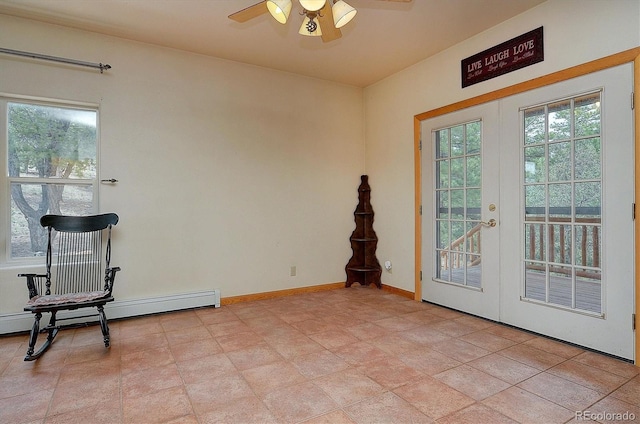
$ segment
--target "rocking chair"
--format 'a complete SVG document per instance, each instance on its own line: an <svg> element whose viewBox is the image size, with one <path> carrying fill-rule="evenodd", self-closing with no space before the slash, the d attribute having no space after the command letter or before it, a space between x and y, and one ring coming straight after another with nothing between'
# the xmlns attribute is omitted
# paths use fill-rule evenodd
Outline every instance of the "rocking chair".
<svg viewBox="0 0 640 424"><path fill-rule="evenodd" d="M51 345L59 330L74 325L62 326L57 324L56 315L59 310L71 310L96 307L105 347L110 347L109 329L104 308L106 303L114 300L112 293L116 273L120 267L110 267L111 247L111 228L118 223L118 216L113 213L99 215L79 216L46 215L40 219L41 226L47 228L48 240L46 256L46 274L19 274L18 277L26 277L29 294L29 301L23 310L31 312L35 315L35 321L31 330L28 349L24 361L32 361L43 355ZM34 354L37 337L40 332L47 333L47 339ZM48 326L40 330L40 320L43 313L51 313ZM59 320L95 317L94 314L59 319ZM89 326L89 321L78 325ZM106 253L103 257L103 247Z"/></svg>

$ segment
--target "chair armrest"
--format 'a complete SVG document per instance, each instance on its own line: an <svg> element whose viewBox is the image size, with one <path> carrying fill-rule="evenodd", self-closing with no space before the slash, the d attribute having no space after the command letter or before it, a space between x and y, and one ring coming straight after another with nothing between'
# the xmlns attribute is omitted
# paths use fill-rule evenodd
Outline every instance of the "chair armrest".
<svg viewBox="0 0 640 424"><path fill-rule="evenodd" d="M108 292L110 296L111 294L113 289L113 285L115 280L116 273L122 269L119 267L111 267L106 269L105 274L105 283L104 290Z"/></svg>
<svg viewBox="0 0 640 424"><path fill-rule="evenodd" d="M27 278L27 286L29 293L29 299L30 299L41 294L38 289L36 285L36 279L46 278L46 275L29 273L30 274L18 274L18 277L23 277ZM42 285L40 281L40 288L42 288Z"/></svg>

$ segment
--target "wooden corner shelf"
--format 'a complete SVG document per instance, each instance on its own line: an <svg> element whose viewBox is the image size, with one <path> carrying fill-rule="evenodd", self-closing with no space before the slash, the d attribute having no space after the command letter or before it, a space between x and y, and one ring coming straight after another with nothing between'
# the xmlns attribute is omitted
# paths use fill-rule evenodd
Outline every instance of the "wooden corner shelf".
<svg viewBox="0 0 640 424"><path fill-rule="evenodd" d="M359 202L354 214L356 227L351 236L350 241L353 254L345 268L347 276L346 287L350 287L355 282L367 286L373 283L379 288L381 288L381 279L382 269L375 255L376 252L378 239L373 228L374 213L370 201L370 195L371 189L369 185L367 175L361 175L361 183L358 189L358 196Z"/></svg>

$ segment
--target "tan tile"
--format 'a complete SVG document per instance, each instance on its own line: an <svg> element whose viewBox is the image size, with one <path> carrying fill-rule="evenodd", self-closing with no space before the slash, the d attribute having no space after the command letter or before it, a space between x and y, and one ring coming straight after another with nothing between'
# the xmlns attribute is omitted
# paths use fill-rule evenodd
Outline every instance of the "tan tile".
<svg viewBox="0 0 640 424"><path fill-rule="evenodd" d="M343 370L350 366L342 359L336 355L328 351L320 351L295 357L292 360L293 365L299 370L299 372L308 378L314 378L319 377Z"/></svg>
<svg viewBox="0 0 640 424"><path fill-rule="evenodd" d="M216 337L217 343L221 346L224 352L246 349L247 348L256 346L264 343L263 337L254 332L243 332Z"/></svg>
<svg viewBox="0 0 640 424"><path fill-rule="evenodd" d="M483 318L470 315L464 315L453 320L459 323L462 323L477 330L482 330L498 325L496 322Z"/></svg>
<svg viewBox="0 0 640 424"><path fill-rule="evenodd" d="M77 424L81 423L102 424L119 424L123 422L122 409L120 402L104 402L89 407L75 410L66 413L48 416L46 420L46 424Z"/></svg>
<svg viewBox="0 0 640 424"><path fill-rule="evenodd" d="M234 321L225 321L205 326L207 327L212 336L217 337L232 334L251 331L251 328L247 324L240 320L236 320Z"/></svg>
<svg viewBox="0 0 640 424"><path fill-rule="evenodd" d="M622 400L626 402L640 407L640 376L637 376L626 383L618 389L611 394L612 397Z"/></svg>
<svg viewBox="0 0 640 424"><path fill-rule="evenodd" d="M212 338L208 338L206 339L193 341L170 346L170 350L176 362L179 362L191 360L222 352L222 349L218 343Z"/></svg>
<svg viewBox="0 0 640 424"><path fill-rule="evenodd" d="M109 362L113 364L113 366L119 367L120 363L121 355L122 350L118 342L112 342L109 348L105 347L101 337L99 343L84 345L70 348L64 362L66 364L71 364L83 362L99 361L104 362Z"/></svg>
<svg viewBox="0 0 640 424"><path fill-rule="evenodd" d="M341 410L337 410L319 416L303 422L305 424L356 424L346 413Z"/></svg>
<svg viewBox="0 0 640 424"><path fill-rule="evenodd" d="M435 305L429 311L430 313L445 319L454 319L466 316L462 313L454 310L439 306Z"/></svg>
<svg viewBox="0 0 640 424"><path fill-rule="evenodd" d="M506 338L504 338L483 330L462 336L460 339L492 352L494 352L505 349L518 343Z"/></svg>
<svg viewBox="0 0 640 424"><path fill-rule="evenodd" d="M160 315L159 321L165 332L180 330L183 330L194 327L203 326L203 322L199 318L197 314L192 309L187 311L179 311L168 314Z"/></svg>
<svg viewBox="0 0 640 424"><path fill-rule="evenodd" d="M84 379L80 380L60 381L57 386L51 400L51 405L48 413L54 415L94 406L104 402L119 402L120 396L120 379L118 375L103 377L91 375L91 373L86 373Z"/></svg>
<svg viewBox="0 0 640 424"><path fill-rule="evenodd" d="M368 377L352 369L342 371L313 380L314 384L324 390L338 405L343 406L376 396L386 391L384 387Z"/></svg>
<svg viewBox="0 0 640 424"><path fill-rule="evenodd" d="M168 365L175 361L168 346L162 348L143 350L128 354L122 355L122 370L123 374L138 370Z"/></svg>
<svg viewBox="0 0 640 424"><path fill-rule="evenodd" d="M437 420L438 424L509 424L518 424L517 422L484 405L476 403L466 408L446 416Z"/></svg>
<svg viewBox="0 0 640 424"><path fill-rule="evenodd" d="M306 382L273 391L266 395L264 399L265 404L273 415L281 422L300 422L326 413L336 409L338 405L325 393L321 389L310 382Z"/></svg>
<svg viewBox="0 0 640 424"><path fill-rule="evenodd" d="M343 359L348 363L352 365L357 365L369 361L384 361L389 359L389 355L371 344L366 342L359 342L340 347L332 350L336 355Z"/></svg>
<svg viewBox="0 0 640 424"><path fill-rule="evenodd" d="M498 324L494 326L487 328L486 331L492 334L498 335L498 336L512 340L518 343L521 343L536 337L536 336L528 332L504 325Z"/></svg>
<svg viewBox="0 0 640 424"><path fill-rule="evenodd" d="M238 370L244 370L272 363L281 361L283 358L277 351L267 344L263 342L263 343L243 349L225 353Z"/></svg>
<svg viewBox="0 0 640 424"><path fill-rule="evenodd" d="M309 335L309 339L310 338L318 343L327 349L333 350L334 349L342 346L351 344L360 341L356 337L347 332L340 330L331 330L312 334Z"/></svg>
<svg viewBox="0 0 640 424"><path fill-rule="evenodd" d="M368 399L344 408L345 412L358 424L369 424L373 423L382 424L413 423L433 423L432 419L421 412L411 404L395 394L391 392L387 392L377 397Z"/></svg>
<svg viewBox="0 0 640 424"><path fill-rule="evenodd" d="M481 371L466 365L463 365L435 375L433 377L459 391L476 400L481 400L510 387L510 384Z"/></svg>
<svg viewBox="0 0 640 424"><path fill-rule="evenodd" d="M421 324L409 320L399 316L394 316L374 321L373 322L374 324L386 329L389 331L405 331L417 327Z"/></svg>
<svg viewBox="0 0 640 424"><path fill-rule="evenodd" d="M167 347L169 346L168 342L163 331L159 333L155 333L144 335L140 335L133 337L131 337L121 340L120 344L121 354L124 355L131 353L138 352L150 349L155 349Z"/></svg>
<svg viewBox="0 0 640 424"><path fill-rule="evenodd" d="M390 358L384 361L372 361L364 363L356 369L366 375L388 389L393 389L407 383L417 380L425 376L425 374L408 365L396 358Z"/></svg>
<svg viewBox="0 0 640 424"><path fill-rule="evenodd" d="M388 333L388 330L373 323L369 322L365 322L354 325L348 325L343 329L356 337L361 340L369 340L374 339Z"/></svg>
<svg viewBox="0 0 640 424"><path fill-rule="evenodd" d="M190 401L187 395L184 387L174 387L139 397L123 399L123 424L158 423L162 423L193 414Z"/></svg>
<svg viewBox="0 0 640 424"><path fill-rule="evenodd" d="M553 403L523 389L516 387L512 387L482 401L483 404L521 423L530 423L534 424L545 423L563 423L574 417L574 412Z"/></svg>
<svg viewBox="0 0 640 424"><path fill-rule="evenodd" d="M624 377L631 378L639 374L640 374L640 367L633 364L601 354L588 351L586 351L572 359L583 364L604 370Z"/></svg>
<svg viewBox="0 0 640 424"><path fill-rule="evenodd" d="M459 339L452 339L432 344L432 349L461 362L467 362L490 354L489 351L477 346Z"/></svg>
<svg viewBox="0 0 640 424"><path fill-rule="evenodd" d="M225 354L221 353L176 363L183 380L186 384L190 384L198 382L205 376L208 378L215 378L218 376L237 371L237 370L233 364Z"/></svg>
<svg viewBox="0 0 640 424"><path fill-rule="evenodd" d="M300 334L293 337L279 337L273 336L264 338L268 344L274 348L280 355L287 359L291 359L295 357L312 353L323 351L324 347L318 343L312 340L307 336Z"/></svg>
<svg viewBox="0 0 640 424"><path fill-rule="evenodd" d="M120 326L120 332L119 336L121 339L134 338L138 338L148 336L152 334L163 333L164 329L160 324L158 316L151 316L149 317L140 317L127 319L119 322Z"/></svg>
<svg viewBox="0 0 640 424"><path fill-rule="evenodd" d="M202 378L197 382L186 384L186 390L191 404L198 415L213 411L220 406L226 405L233 401L244 398L255 396L250 386L240 373L235 372L217 376L214 378Z"/></svg>
<svg viewBox="0 0 640 424"><path fill-rule="evenodd" d="M395 355L421 347L420 344L410 340L402 335L402 333L388 333L380 337L367 341L372 345L390 355Z"/></svg>
<svg viewBox="0 0 640 424"><path fill-rule="evenodd" d="M558 365L548 370L548 372L555 375L597 391L604 394L608 394L619 387L627 381L627 379L600 369L587 366L577 362L569 360Z"/></svg>
<svg viewBox="0 0 640 424"><path fill-rule="evenodd" d="M195 311L196 314L204 325L208 327L209 325L229 321L235 321L239 320L239 317L231 311L230 307L226 307L222 308L209 308L199 309Z"/></svg>
<svg viewBox="0 0 640 424"><path fill-rule="evenodd" d="M637 422L640 418L640 408L631 404L625 402L621 400L609 396L588 408L588 410L576 413L576 420L580 422L590 421L605 424L611 424L629 422Z"/></svg>
<svg viewBox="0 0 640 424"><path fill-rule="evenodd" d="M164 332L170 346L173 345L190 342L201 340L212 339L211 335L207 329L202 325L193 327L173 330Z"/></svg>
<svg viewBox="0 0 640 424"><path fill-rule="evenodd" d="M254 396L250 396L229 401L222 405L217 406L214 410L199 415L200 417L199 424L246 424L250 423L271 424L277 424L278 420L272 415L263 402Z"/></svg>
<svg viewBox="0 0 640 424"><path fill-rule="evenodd" d="M461 362L449 356L431 349L424 348L422 349L417 349L398 355L397 358L407 365L427 375L434 375L447 370L458 366L462 364Z"/></svg>
<svg viewBox="0 0 640 424"><path fill-rule="evenodd" d="M468 365L485 372L510 384L516 384L533 376L541 372L540 370L526 365L522 363L497 354L492 354L466 363Z"/></svg>
<svg viewBox="0 0 640 424"><path fill-rule="evenodd" d="M23 372L10 372L0 375L0 399L4 399L26 394L32 392L36 392L54 389L58 381L60 374L57 370L32 370Z"/></svg>
<svg viewBox="0 0 640 424"><path fill-rule="evenodd" d="M546 370L566 360L565 358L528 346L521 344L502 350L496 353L517 361L534 368L541 370Z"/></svg>
<svg viewBox="0 0 640 424"><path fill-rule="evenodd" d="M35 391L15 396L10 398L0 399L0 422L5 423L16 423L43 420L47 411L48 406L53 396L53 389L45 390Z"/></svg>
<svg viewBox="0 0 640 424"><path fill-rule="evenodd" d="M289 386L307 381L307 380L293 365L288 362L281 361L242 371L243 376L258 396L263 396L267 393L279 388Z"/></svg>
<svg viewBox="0 0 640 424"><path fill-rule="evenodd" d="M431 328L444 334L451 337L458 337L478 331L478 329L472 326L465 324L464 322L460 322L460 318L453 320L445 320L435 323L429 324L429 328Z"/></svg>
<svg viewBox="0 0 640 424"><path fill-rule="evenodd" d="M431 324L398 333L401 336L407 340L423 347L430 347L437 343L444 341L449 340L450 336L436 330Z"/></svg>
<svg viewBox="0 0 640 424"><path fill-rule="evenodd" d="M556 376L547 372L543 372L517 385L526 390L566 408L570 410L582 410L588 407L604 396L596 391Z"/></svg>
<svg viewBox="0 0 640 424"><path fill-rule="evenodd" d="M476 402L471 397L467 396L432 377L427 376L415 382L399 387L393 392L422 412L433 419L437 419L464 408Z"/></svg>
<svg viewBox="0 0 640 424"><path fill-rule="evenodd" d="M162 424L201 424L195 414L188 414L190 415L186 415L170 420Z"/></svg>
<svg viewBox="0 0 640 424"><path fill-rule="evenodd" d="M429 324L441 321L445 318L443 318L432 314L427 310L419 310L410 313L404 314L403 317L408 320L414 322L424 325L425 324Z"/></svg>
<svg viewBox="0 0 640 424"><path fill-rule="evenodd" d="M575 346L546 338L544 337L536 337L523 343L524 345L531 346L543 351L548 352L567 359L574 357L585 352L584 350Z"/></svg>
<svg viewBox="0 0 640 424"><path fill-rule="evenodd" d="M332 323L328 323L321 320L315 319L309 319L301 321L294 322L290 325L304 334L308 336L309 335L329 331L337 331L341 327Z"/></svg>
<svg viewBox="0 0 640 424"><path fill-rule="evenodd" d="M122 376L122 398L141 396L171 387L182 386L183 382L177 367L174 363L164 366L156 367L133 371Z"/></svg>

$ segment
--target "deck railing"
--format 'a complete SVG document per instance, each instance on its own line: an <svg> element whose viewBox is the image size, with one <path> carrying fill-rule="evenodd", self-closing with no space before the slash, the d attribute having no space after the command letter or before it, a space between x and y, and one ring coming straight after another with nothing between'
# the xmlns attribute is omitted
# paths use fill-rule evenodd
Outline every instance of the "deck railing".
<svg viewBox="0 0 640 424"><path fill-rule="evenodd" d="M600 251L600 218L570 218L553 218L553 222L546 222L544 217L528 217L526 225L528 229L527 252L527 258L549 263L549 271L560 274L571 275L572 258L570 256L571 236L567 231L567 224L571 224L576 233L580 232L579 243L575 248L579 254L575 266L584 268L576 270L576 276L600 280L600 274L599 270L591 270L586 268L601 268ZM454 269L476 265L481 262L481 233L482 224L479 223L440 252L440 262L441 270ZM527 269L542 271L546 269L544 264L539 264L528 262ZM549 234L544 234L546 228ZM465 251L465 241L468 247ZM547 242L554 239L553 243Z"/></svg>
<svg viewBox="0 0 640 424"><path fill-rule="evenodd" d="M465 235L461 236L455 240L444 250L440 252L441 270L450 269L457 269L462 267L478 265L481 261L481 232L482 224L479 223L469 230ZM465 251L465 240L469 248ZM466 262L469 258L471 260ZM469 257L466 258L465 254Z"/></svg>

